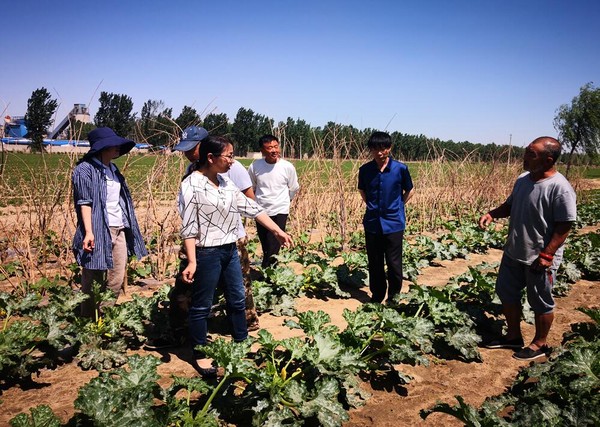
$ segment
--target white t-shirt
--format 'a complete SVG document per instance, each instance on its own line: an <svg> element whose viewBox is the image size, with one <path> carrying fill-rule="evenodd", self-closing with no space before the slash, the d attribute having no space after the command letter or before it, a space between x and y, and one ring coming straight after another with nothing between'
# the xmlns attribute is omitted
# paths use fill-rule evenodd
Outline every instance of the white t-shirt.
<svg viewBox="0 0 600 427"><path fill-rule="evenodd" d="M274 216L278 214L289 214L290 203L294 196L300 188L294 166L289 162L283 159L279 159L275 164L266 163L265 159L254 160L248 170L252 183L255 192L256 200L260 206L264 208L266 212L269 216Z"/></svg>
<svg viewBox="0 0 600 427"><path fill-rule="evenodd" d="M104 167L107 191L106 208L108 217L109 227L124 227L122 207L120 205L120 196L121 184L116 175L114 163L109 163L108 167L98 160L99 159L93 158L96 162Z"/></svg>
<svg viewBox="0 0 600 427"><path fill-rule="evenodd" d="M248 173L245 167L238 161L234 159L234 161L227 173L220 174L221 176L228 177L242 192L251 187L252 187L252 182ZM247 235L245 231L244 225L242 220L240 216L239 228L238 233L238 238L242 238Z"/></svg>

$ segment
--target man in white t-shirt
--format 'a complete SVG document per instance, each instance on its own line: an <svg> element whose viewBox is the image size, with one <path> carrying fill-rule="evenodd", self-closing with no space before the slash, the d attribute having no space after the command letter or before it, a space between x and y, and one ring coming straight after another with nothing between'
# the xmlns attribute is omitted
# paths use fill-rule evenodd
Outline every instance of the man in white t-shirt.
<svg viewBox="0 0 600 427"><path fill-rule="evenodd" d="M251 164L248 170L255 193L255 199L277 225L285 232L291 201L300 188L294 166L289 162L280 158L280 148L278 139L272 135L265 135L259 139L259 145L263 158L255 161ZM257 231L263 252L262 268L268 267L273 264L275 255L279 252L281 245L266 228L257 223Z"/></svg>

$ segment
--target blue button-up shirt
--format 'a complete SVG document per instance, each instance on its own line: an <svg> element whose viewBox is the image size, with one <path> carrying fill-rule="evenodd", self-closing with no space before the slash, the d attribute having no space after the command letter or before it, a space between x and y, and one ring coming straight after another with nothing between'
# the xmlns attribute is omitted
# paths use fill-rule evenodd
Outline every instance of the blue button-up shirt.
<svg viewBox="0 0 600 427"><path fill-rule="evenodd" d="M362 221L366 232L388 234L404 230L406 225L405 208L403 198L404 194L411 191L414 186L407 166L403 163L390 158L388 163L382 172L374 160L365 164L360 167L358 177L358 189L363 191L366 197L366 211Z"/></svg>

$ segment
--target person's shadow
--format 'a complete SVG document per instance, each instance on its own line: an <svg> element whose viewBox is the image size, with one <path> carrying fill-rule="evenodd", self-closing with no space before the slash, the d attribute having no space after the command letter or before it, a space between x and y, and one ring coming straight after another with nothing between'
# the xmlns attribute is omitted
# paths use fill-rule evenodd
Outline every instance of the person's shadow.
<svg viewBox="0 0 600 427"><path fill-rule="evenodd" d="M147 349L148 352L158 353L161 362L166 363L170 363L175 358L180 360L189 364L201 375L205 375L207 370L204 370L199 366L191 344L188 339L180 344L158 349ZM208 340L209 342L214 338L211 336L223 336L231 334L231 325L229 320L224 312L217 310L216 314L212 316L208 319L208 329L209 335Z"/></svg>

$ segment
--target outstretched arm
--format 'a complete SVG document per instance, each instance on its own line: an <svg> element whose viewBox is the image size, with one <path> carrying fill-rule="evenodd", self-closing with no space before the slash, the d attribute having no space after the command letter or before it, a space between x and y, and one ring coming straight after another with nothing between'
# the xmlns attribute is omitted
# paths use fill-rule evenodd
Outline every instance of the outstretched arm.
<svg viewBox="0 0 600 427"><path fill-rule="evenodd" d="M293 243L291 237L280 228L264 211L254 218L263 226L273 233L277 240L285 247L290 247Z"/></svg>
<svg viewBox="0 0 600 427"><path fill-rule="evenodd" d="M496 208L481 216L479 220L479 226L483 229L487 227L494 219L499 218L505 218L510 216L511 205L507 204L508 203L504 203Z"/></svg>

